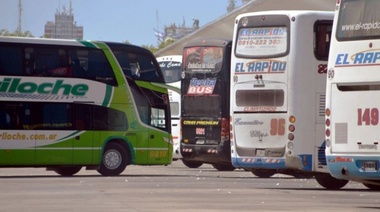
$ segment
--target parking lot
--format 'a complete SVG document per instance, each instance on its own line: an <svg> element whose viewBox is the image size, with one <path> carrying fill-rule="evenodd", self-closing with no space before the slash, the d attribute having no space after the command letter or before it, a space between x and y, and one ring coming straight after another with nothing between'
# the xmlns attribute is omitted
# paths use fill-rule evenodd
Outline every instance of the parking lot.
<svg viewBox="0 0 380 212"><path fill-rule="evenodd" d="M218 172L209 165L204 165L196 169L187 168L178 160L168 166L129 166L119 177L103 177L95 171L82 170L76 175L72 177L62 177L53 172L49 172L44 169L28 168L8 168L0 169L1 195L0 194L1 207L0 211L130 211L374 211L380 209L380 197L378 193L367 189L359 183L351 182L341 190L335 191L328 191L318 185L314 179L298 179L285 175L278 174L269 179L258 178L249 172L238 170L231 172Z"/></svg>

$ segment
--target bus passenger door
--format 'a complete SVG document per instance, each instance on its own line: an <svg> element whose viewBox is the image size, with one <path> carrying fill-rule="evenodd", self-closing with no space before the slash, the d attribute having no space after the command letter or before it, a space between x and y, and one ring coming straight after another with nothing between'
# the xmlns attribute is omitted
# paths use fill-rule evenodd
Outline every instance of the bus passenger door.
<svg viewBox="0 0 380 212"><path fill-rule="evenodd" d="M38 121L42 123L41 125L35 134L36 140L36 165L84 165L92 162L93 139L92 124L92 104L53 103L44 103L41 107L42 118Z"/></svg>
<svg viewBox="0 0 380 212"><path fill-rule="evenodd" d="M94 164L93 158L94 151L98 151L98 155L100 155L101 148L95 148L95 146L100 147L99 140L101 134L101 130L94 130L94 127L101 127L96 121L100 122L101 126L107 123L105 120L99 120L100 118L107 117L103 111L94 111L96 110L93 104L89 103L85 103L81 104L73 104L73 127L75 131L73 139L73 165L85 165Z"/></svg>
<svg viewBox="0 0 380 212"><path fill-rule="evenodd" d="M169 163L172 159L173 146L170 142L171 138L166 138L165 135L169 135L166 132L162 134L161 130L166 131L171 128L170 121L171 118L169 113L165 113L165 110L163 109L152 107L151 110L151 124L154 128L149 129L149 156L148 160L149 164L158 164Z"/></svg>

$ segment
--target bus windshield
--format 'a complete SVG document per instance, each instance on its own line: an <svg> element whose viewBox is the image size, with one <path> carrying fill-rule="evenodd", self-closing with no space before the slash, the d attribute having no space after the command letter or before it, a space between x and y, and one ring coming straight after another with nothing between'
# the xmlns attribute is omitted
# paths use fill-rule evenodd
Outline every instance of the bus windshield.
<svg viewBox="0 0 380 212"><path fill-rule="evenodd" d="M264 57L283 54L287 51L287 35L287 31L286 27L250 27L248 28L243 28L239 29L237 36L236 45L236 54L243 57Z"/></svg>
<svg viewBox="0 0 380 212"><path fill-rule="evenodd" d="M217 83L217 78L215 78L222 69L223 49L222 47L196 46L198 47L192 47L184 48L183 55L184 55L185 73L185 78L189 80L189 85L183 100L184 115L189 116L207 116L216 117L220 116L221 102L219 94L212 94Z"/></svg>
<svg viewBox="0 0 380 212"><path fill-rule="evenodd" d="M184 62L185 66L184 67L186 73L191 75L199 73L200 74L207 74L205 75L213 74L217 74L221 69L223 54L222 47L190 47L184 49L183 53L184 57Z"/></svg>
<svg viewBox="0 0 380 212"><path fill-rule="evenodd" d="M283 107L284 104L285 94L284 90L280 89L272 89L268 90L237 90L236 93L236 105L239 107Z"/></svg>
<svg viewBox="0 0 380 212"><path fill-rule="evenodd" d="M336 36L338 40L354 40L371 39L377 37L380 33L380 14L377 9L380 7L380 1L372 0L366 0L362 1L354 0L343 0L341 4L339 13L337 29L336 32Z"/></svg>
<svg viewBox="0 0 380 212"><path fill-rule="evenodd" d="M153 60L155 58L150 57L151 52L150 54L149 50L138 48L132 45L116 43L108 42L106 44L109 46L119 63L122 69L125 76L133 79L134 80L138 80L142 81L163 83L165 82L160 69L158 67L157 62Z"/></svg>
<svg viewBox="0 0 380 212"><path fill-rule="evenodd" d="M166 83L172 83L177 82L181 80L181 64L183 64L179 61L160 61L159 64L164 77Z"/></svg>

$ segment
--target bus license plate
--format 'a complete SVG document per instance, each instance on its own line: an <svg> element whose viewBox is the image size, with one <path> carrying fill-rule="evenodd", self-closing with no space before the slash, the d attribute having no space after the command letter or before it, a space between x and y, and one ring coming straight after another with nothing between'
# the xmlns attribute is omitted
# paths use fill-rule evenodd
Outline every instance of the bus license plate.
<svg viewBox="0 0 380 212"><path fill-rule="evenodd" d="M256 149L256 156L259 157L265 157L265 150L262 150L258 149L257 151Z"/></svg>
<svg viewBox="0 0 380 212"><path fill-rule="evenodd" d="M366 171L370 172L372 171L376 171L378 170L378 166L377 161L363 161L362 166L363 170Z"/></svg>
<svg viewBox="0 0 380 212"><path fill-rule="evenodd" d="M196 144L204 144L205 142L205 140L203 139L198 139L197 141L196 139Z"/></svg>

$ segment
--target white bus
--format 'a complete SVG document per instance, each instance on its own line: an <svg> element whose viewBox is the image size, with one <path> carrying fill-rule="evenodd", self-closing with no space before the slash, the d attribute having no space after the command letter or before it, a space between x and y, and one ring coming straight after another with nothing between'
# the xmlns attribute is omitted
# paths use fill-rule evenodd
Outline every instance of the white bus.
<svg viewBox="0 0 380 212"><path fill-rule="evenodd" d="M171 110L171 122L172 126L171 127L173 139L173 160L176 160L182 158L180 151L180 137L179 139L180 131L180 119L181 97L180 93L181 81L182 57L182 55L169 55L167 56L156 57L158 62L165 79L165 82L169 85L175 88L178 88L178 90L169 90L169 98Z"/></svg>
<svg viewBox="0 0 380 212"><path fill-rule="evenodd" d="M336 19L334 23L328 67L326 110L326 152L327 162L331 175L340 179L359 181L371 189L380 190L380 175L379 171L380 151L379 110L380 106L380 78L376 78L380 67L380 12L380 1L368 0L341 0L336 3Z"/></svg>
<svg viewBox="0 0 380 212"><path fill-rule="evenodd" d="M298 177L305 176L315 176L318 182L323 186L330 189L337 189L343 187L347 182L332 178L327 169L324 152L324 120L326 71L333 17L335 13L324 11L297 11L266 11L242 14L236 17L234 29L231 65L231 145L231 159L234 166L248 170L260 177L269 177L276 173L283 173Z"/></svg>

